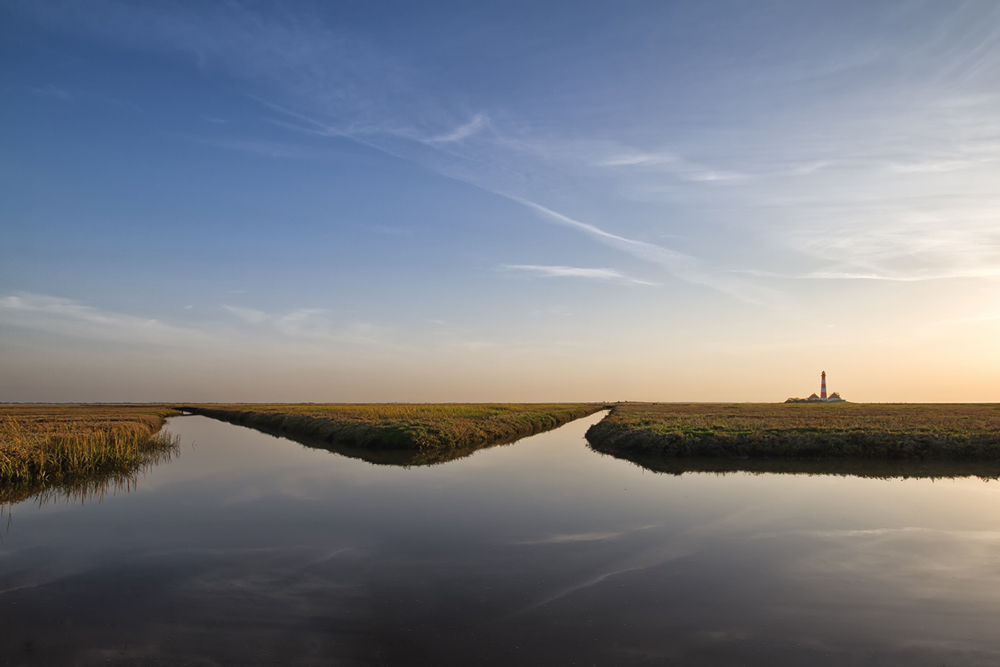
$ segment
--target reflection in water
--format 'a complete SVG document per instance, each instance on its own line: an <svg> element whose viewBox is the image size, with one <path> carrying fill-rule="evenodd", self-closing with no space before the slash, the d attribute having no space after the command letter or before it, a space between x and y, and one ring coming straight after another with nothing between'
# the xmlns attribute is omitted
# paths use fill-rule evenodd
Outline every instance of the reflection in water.
<svg viewBox="0 0 1000 667"><path fill-rule="evenodd" d="M126 466L66 476L55 482L38 481L33 483L0 487L0 514L7 506L33 499L39 506L52 502L83 503L89 500L101 501L108 494L128 493L135 489L139 478L157 466L168 462L180 454L179 438L163 432L163 443L153 450L142 452L136 459L130 460Z"/></svg>
<svg viewBox="0 0 1000 667"><path fill-rule="evenodd" d="M1000 501L1000 484L973 479L898 479L764 474L663 476L589 450L582 436L597 414L557 430L440 466L405 468L371 465L197 416L172 419L168 427L183 438L184 456L152 470L133 493L105 498L101 505L20 505L0 551L0 655L13 664L145 664L570 665L574 664L873 665L995 664L1000 661Z"/></svg>
<svg viewBox="0 0 1000 667"><path fill-rule="evenodd" d="M488 442L471 442L458 445L446 439L437 446L417 449L393 448L371 434L377 431L377 423L358 422L363 433L367 426L371 431L361 436L349 430L338 439L332 431L321 437L317 432L324 432L320 426L329 420L322 417L300 416L263 412L257 413L237 410L190 407L181 409L183 414L198 414L236 425L245 426L270 435L294 441L307 447L329 451L375 464L407 467L436 465L468 457L478 451L496 446L511 444L531 435L532 431L542 432L556 428L558 424L600 411L604 417L610 410L601 410L598 405L590 404L551 411L546 419L497 425L500 433L509 433L508 437L496 437ZM368 443L365 447L357 444L359 439Z"/></svg>
<svg viewBox="0 0 1000 667"><path fill-rule="evenodd" d="M438 465L465 458L481 450L514 443L524 438L519 437L482 444L476 444L444 450L376 449L350 446L337 442L328 442L321 438L299 433L257 425L253 429L266 434L291 441L312 449L328 451L349 458L357 459L375 465L406 467Z"/></svg>
<svg viewBox="0 0 1000 667"><path fill-rule="evenodd" d="M607 451L590 442L591 449L607 456L631 462L644 469L657 473L680 475L687 473L709 473L794 474L851 476L886 480L891 479L927 478L932 479L974 477L984 480L1000 480L1000 461L936 461L834 458L822 459L790 458L737 458L725 457L703 458L667 456L638 452Z"/></svg>

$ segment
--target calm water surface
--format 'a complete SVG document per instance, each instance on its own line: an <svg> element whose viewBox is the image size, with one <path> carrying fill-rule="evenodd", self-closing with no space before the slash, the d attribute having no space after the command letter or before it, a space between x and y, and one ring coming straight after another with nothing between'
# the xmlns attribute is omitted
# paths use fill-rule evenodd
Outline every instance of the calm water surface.
<svg viewBox="0 0 1000 667"><path fill-rule="evenodd" d="M375 466L202 417L175 417L166 428L183 439L181 455L140 478L134 491L84 503L19 503L0 525L0 662L13 665L58 664L635 665L1000 665L1000 483L975 479L887 481L833 476L714 474L662 475L588 450L582 435L600 414L550 432L442 465L410 469Z"/></svg>

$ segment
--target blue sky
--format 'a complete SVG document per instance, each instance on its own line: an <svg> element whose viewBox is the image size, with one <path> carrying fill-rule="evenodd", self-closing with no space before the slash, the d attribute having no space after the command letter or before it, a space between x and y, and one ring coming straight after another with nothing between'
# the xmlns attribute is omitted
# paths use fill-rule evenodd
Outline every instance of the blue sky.
<svg viewBox="0 0 1000 667"><path fill-rule="evenodd" d="M1000 218L1000 8L993 2L261 3L4 2L0 15L0 400L444 401L521 400L775 400L812 393L821 369L849 400L1000 400Z"/></svg>

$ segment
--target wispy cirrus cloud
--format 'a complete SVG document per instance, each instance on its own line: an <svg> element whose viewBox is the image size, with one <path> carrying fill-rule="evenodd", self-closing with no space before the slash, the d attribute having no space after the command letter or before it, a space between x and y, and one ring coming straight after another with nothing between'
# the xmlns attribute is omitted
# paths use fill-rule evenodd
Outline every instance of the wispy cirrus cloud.
<svg viewBox="0 0 1000 667"><path fill-rule="evenodd" d="M833 280L864 281L909 282L922 282L955 279L1000 278L1000 270L994 269L984 269L959 271L912 273L898 273L894 274L843 270L829 270L809 272L796 274L747 269L738 272L761 277L794 280Z"/></svg>
<svg viewBox="0 0 1000 667"><path fill-rule="evenodd" d="M620 154L599 160L595 162L595 166L604 167L644 166L670 164L674 164L678 162L680 158L676 155L669 153L628 153L626 154Z"/></svg>
<svg viewBox="0 0 1000 667"><path fill-rule="evenodd" d="M260 324L270 319L268 315L262 311L254 309L227 305L223 305L222 308L232 315L249 324Z"/></svg>
<svg viewBox="0 0 1000 667"><path fill-rule="evenodd" d="M745 301L757 303L768 300L771 296L766 289L751 285L723 271L719 271L699 259L662 246L632 239L605 231L596 226L579 221L524 197L491 187L489 180L481 178L478 174L459 171L446 167L441 169L442 173L518 203L541 214L547 219L581 232L602 243L635 257L658 264L678 279L712 288ZM273 108L293 117L307 126L291 126L296 129L325 136L352 138L385 152L406 158L405 154L396 153L393 148L387 148L368 130L353 133L342 128L326 126L322 121L270 104ZM420 143L434 143L428 140Z"/></svg>
<svg viewBox="0 0 1000 667"><path fill-rule="evenodd" d="M971 196L965 201L936 200L929 196L917 205L861 201L852 206L841 205L824 212L822 206L817 206L817 214L829 222L821 229L810 227L788 231L783 242L800 253L821 260L825 267L809 273L818 277L850 279L877 276L881 279L901 281L920 281L954 277L987 278L1000 274L1000 232L995 225L995 214L983 200ZM952 225L947 222L952 215L961 215L962 225Z"/></svg>
<svg viewBox="0 0 1000 667"><path fill-rule="evenodd" d="M738 180L749 178L748 174L695 163L671 152L648 153L644 152L626 152L599 159L593 163L596 167L625 168L641 168L647 171L656 171L674 176L681 180L696 182L725 181Z"/></svg>
<svg viewBox="0 0 1000 667"><path fill-rule="evenodd" d="M618 282L626 284L647 285L651 286L657 284L650 282L629 277L616 270L607 268L586 268L554 265L517 265L505 264L500 267L506 271L518 272L548 278L580 278L608 282Z"/></svg>
<svg viewBox="0 0 1000 667"><path fill-rule="evenodd" d="M613 540L634 531L607 531L603 532L595 532L568 534L555 534L532 540L512 541L508 544L529 546L534 545L551 545L571 543L603 541Z"/></svg>
<svg viewBox="0 0 1000 667"><path fill-rule="evenodd" d="M995 24L996 10L987 11L985 20L968 21L969 9L948 17L948 40L905 44L866 44L849 52L820 53L806 61L776 61L766 70L755 64L752 74L772 91L791 82L822 81L849 71L861 73L878 69L877 64L930 63L934 71L918 79L881 82L866 78L826 106L810 99L796 123L739 116L739 123L684 139L690 124L673 133L659 133L660 117L646 119L647 137L621 139L635 128L605 127L541 131L509 110L477 109L464 98L432 94L433 73L392 55L390 48L317 19L286 12L265 19L255 10L235 4L195 13L110 2L72 11L43 4L29 11L142 48L194 53L203 71L222 71L253 84L258 98L281 115L274 124L319 136L346 138L518 201L564 224L567 193L601 196L610 206L633 200L682 208L686 217L675 216L661 226L685 225L690 233L723 238L733 226L746 229L742 266L754 264L753 249L765 246L782 248L778 262L793 265L805 255L851 265L845 270L827 272L830 279L854 280L856 275L902 275L918 279L927 272L952 273L996 240L957 202L943 209L939 226L966 232L947 248L921 252L921 262L909 267L895 261L913 251L925 230L897 224L890 216L870 215L859 225L830 224L831 216L844 216L843 204L829 205L859 190L898 208L922 209L927 193L972 195L982 200L981 208L1000 208L996 188L1000 98L982 87L1000 69L997 32L982 27ZM638 224L624 212L611 231L582 224L566 224L603 244L660 265L675 277L752 301L762 300L748 270L741 281L708 249L700 259L636 240ZM281 157L292 155L284 148L257 142L228 147ZM927 178L961 175L961 182ZM984 274L999 262L986 257ZM700 212L724 207L716 218ZM728 64L734 73L751 72Z"/></svg>
<svg viewBox="0 0 1000 667"><path fill-rule="evenodd" d="M0 311L3 323L19 327L63 336L124 343L137 343L170 346L186 346L210 342L213 337L196 329L169 324L157 319L145 318L96 308L75 300L36 294L22 294L0 297Z"/></svg>
<svg viewBox="0 0 1000 667"><path fill-rule="evenodd" d="M386 328L365 322L343 322L335 320L326 310L317 308L300 308L278 314L274 314L255 309L228 305L223 305L222 309L239 320L260 330L279 334L288 338L314 342L391 345Z"/></svg>
<svg viewBox="0 0 1000 667"><path fill-rule="evenodd" d="M731 170L708 167L669 152L642 153L599 142L539 138L511 126L498 127L486 112L461 113L424 93L425 74L398 60L372 42L314 21L304 22L289 14L286 20L262 21L255 12L234 6L193 17L156 8L138 8L113 2L100 3L107 20L96 24L91 15L80 15L80 25L146 48L194 51L205 68L221 67L242 78L268 81L277 96L289 101L280 104L259 96L250 96L282 117L273 122L286 128L330 138L346 138L508 198L616 250L655 263L679 279L718 290L744 300L758 301L752 288L706 262L661 246L628 238L573 219L539 203L539 186L576 183L587 165L658 168L684 182L710 182L740 179L744 176ZM279 142L227 137L198 137L202 144L275 157L307 157L309 151ZM604 150L602 159L594 150Z"/></svg>
<svg viewBox="0 0 1000 667"><path fill-rule="evenodd" d="M511 195L506 196L534 210L551 220L579 231L593 238L603 244L619 250L639 259L659 265L677 278L687 282L706 286L748 302L757 303L770 300L773 295L767 290L731 275L709 269L702 260L662 246L617 235L606 231L596 226L576 220L531 201Z"/></svg>
<svg viewBox="0 0 1000 667"><path fill-rule="evenodd" d="M515 136L495 126L486 113L479 112L460 120L461 115L425 95L420 86L422 74L397 61L369 42L314 22L262 23L253 12L232 8L202 16L200 21L156 9L140 10L111 2L103 5L112 20L101 25L99 31L135 41L134 28L147 33L150 16L155 29L146 48L194 50L207 67L215 63L242 77L266 78L301 108L295 109L257 97L264 106L286 117L275 121L279 125L317 135L350 139L394 156L416 162L445 175L507 197L629 255L657 263L678 278L746 299L751 289L740 289L731 277L694 258L663 247L634 240L574 220L534 201L523 185L567 177L553 169L553 160L568 170L587 149L588 143L540 141L529 136ZM607 165L662 165L681 180L710 182L743 178L740 173L703 166L670 153L632 154L606 160ZM225 138L197 138L203 144L279 157L303 157L308 151L271 141ZM379 104L390 97L395 104ZM350 51L351 59L337 57Z"/></svg>
<svg viewBox="0 0 1000 667"><path fill-rule="evenodd" d="M0 324L67 337L130 344L204 349L250 340L256 337L280 337L291 342L393 346L386 328L367 323L354 321L335 321L325 310L300 308L279 314L270 314L257 309L225 305L221 308L233 318L228 321L203 321L195 325L183 325L95 307L77 300L37 294L17 294L0 297ZM234 318L242 326L232 326Z"/></svg>
<svg viewBox="0 0 1000 667"><path fill-rule="evenodd" d="M424 141L431 143L448 143L460 141L472 136L488 125L488 119L485 114L480 113L475 115L469 122L462 124L445 134L428 138Z"/></svg>

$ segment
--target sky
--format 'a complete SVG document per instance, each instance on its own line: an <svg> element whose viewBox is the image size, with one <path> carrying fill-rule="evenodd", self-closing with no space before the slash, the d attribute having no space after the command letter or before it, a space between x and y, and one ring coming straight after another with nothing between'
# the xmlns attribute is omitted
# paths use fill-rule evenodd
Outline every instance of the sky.
<svg viewBox="0 0 1000 667"><path fill-rule="evenodd" d="M1000 4L993 2L418 2L65 2L1 0L0 19L0 401L376 402L397 401L777 401L818 391L820 370L847 400L881 402L1000 402Z"/></svg>

